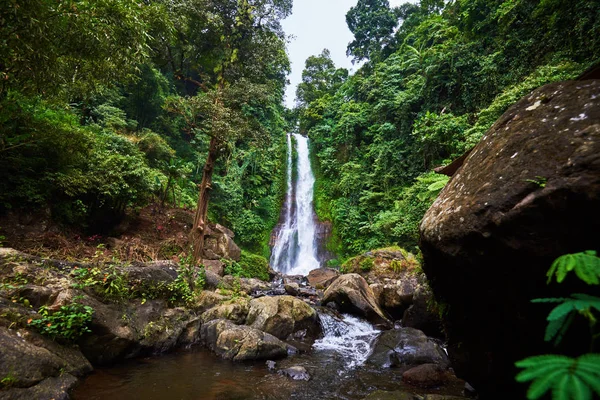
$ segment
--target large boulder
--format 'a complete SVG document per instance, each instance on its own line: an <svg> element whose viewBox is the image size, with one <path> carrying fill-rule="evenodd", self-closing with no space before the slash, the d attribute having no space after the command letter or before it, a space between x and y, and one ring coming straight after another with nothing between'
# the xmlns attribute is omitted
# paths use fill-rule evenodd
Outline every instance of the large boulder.
<svg viewBox="0 0 600 400"><path fill-rule="evenodd" d="M317 319L317 314L315 310L303 301L288 295L282 296L266 296L254 299L250 303L250 309L247 318L246 324L252 327L271 334L280 339L285 339L290 335L301 330L306 330L311 334L308 336L315 337L319 332L319 325Z"/></svg>
<svg viewBox="0 0 600 400"><path fill-rule="evenodd" d="M239 261L241 257L241 250L233 240L234 234L232 231L219 224L211 225L207 227L204 240L204 258L208 260L220 260L221 258L234 260L235 261Z"/></svg>
<svg viewBox="0 0 600 400"><path fill-rule="evenodd" d="M380 307L371 288L363 277L355 273L342 275L329 286L325 292L321 303L325 304L332 302L339 306L340 311L357 314L375 323L387 325L391 325L389 318Z"/></svg>
<svg viewBox="0 0 600 400"><path fill-rule="evenodd" d="M244 324L249 311L249 299L242 297L227 303L216 306L204 312L201 316L202 323L206 323L213 320L220 319L224 319L229 320L237 324Z"/></svg>
<svg viewBox="0 0 600 400"><path fill-rule="evenodd" d="M413 328L401 328L396 330L389 330L382 333L377 340L372 352L367 361L371 364L384 368L395 367L400 367L402 368L424 364L435 364L447 369L449 365L449 360L443 348L436 342L428 338L423 332Z"/></svg>
<svg viewBox="0 0 600 400"><path fill-rule="evenodd" d="M92 366L76 346L62 346L51 340L24 329L10 329L0 326L0 374L3 378L1 386L9 387L7 391L0 391L0 397L13 399L54 398L65 398L67 391L75 385L78 378L92 371Z"/></svg>
<svg viewBox="0 0 600 400"><path fill-rule="evenodd" d="M469 381L484 398L523 398L523 385L516 386L514 362L527 356L552 351L543 341L547 308L529 301L535 297L563 297L577 291L590 291L572 276L560 285L547 285L545 274L554 259L563 254L598 248L597 233L600 229L600 80L553 83L539 88L509 108L491 128L469 155L425 215L420 227L424 269L438 298L446 305L445 323L449 341L449 350L457 375ZM587 340L563 340L573 353L586 352Z"/></svg>
<svg viewBox="0 0 600 400"><path fill-rule="evenodd" d="M221 319L217 319L209 322L201 327L201 337L204 344L222 358L238 361L281 358L287 356L288 352L288 345L275 337L269 334L245 325L236 325L230 321Z"/></svg>
<svg viewBox="0 0 600 400"><path fill-rule="evenodd" d="M308 282L312 287L320 289L325 289L335 281L340 274L337 270L330 268L319 268L310 271L307 277Z"/></svg>

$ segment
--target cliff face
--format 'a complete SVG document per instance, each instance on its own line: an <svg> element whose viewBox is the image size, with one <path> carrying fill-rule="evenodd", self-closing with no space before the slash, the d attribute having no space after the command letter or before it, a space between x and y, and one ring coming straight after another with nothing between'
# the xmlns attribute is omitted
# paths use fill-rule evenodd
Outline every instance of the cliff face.
<svg viewBox="0 0 600 400"><path fill-rule="evenodd" d="M600 79L549 84L536 90L510 108L492 127L473 150L426 214L420 226L424 268L437 297L448 306L445 321L450 344L449 351L458 375L472 383L484 398L523 398L514 382L514 362L527 356L552 351L542 341L548 307L529 303L535 297L560 297L580 290L589 292L589 288L579 288L577 280L553 286L546 285L545 274L554 259L562 254L597 249L600 224ZM587 340L576 340L564 351L578 353L577 345L588 346Z"/></svg>

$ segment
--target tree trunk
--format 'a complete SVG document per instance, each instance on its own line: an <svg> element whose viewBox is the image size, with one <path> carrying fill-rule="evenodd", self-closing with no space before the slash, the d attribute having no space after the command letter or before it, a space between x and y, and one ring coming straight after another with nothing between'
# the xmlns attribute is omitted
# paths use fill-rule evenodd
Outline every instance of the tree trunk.
<svg viewBox="0 0 600 400"><path fill-rule="evenodd" d="M203 169L203 174L201 183L199 186L199 194L194 222L190 237L193 245L193 259L196 266L202 260L204 245L204 238L206 229L208 205L209 202L213 171L215 162L218 156L218 140L212 136L210 143L209 150L205 165Z"/></svg>

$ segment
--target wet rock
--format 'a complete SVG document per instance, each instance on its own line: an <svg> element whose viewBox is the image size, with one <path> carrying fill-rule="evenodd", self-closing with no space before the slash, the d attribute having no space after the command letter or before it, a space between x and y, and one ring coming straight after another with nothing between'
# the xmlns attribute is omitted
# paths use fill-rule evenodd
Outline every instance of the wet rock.
<svg viewBox="0 0 600 400"><path fill-rule="evenodd" d="M544 277L553 260L564 254L599 248L597 236L589 233L600 231L600 80L552 83L537 89L508 109L489 130L469 155L425 215L420 227L423 268L430 280L436 297L448 305L445 318L449 344L448 349L457 375L473 384L482 397L522 398L522 386L514 381L514 361L533 354L543 354L550 350L542 340L548 310L529 301L534 298L565 297L572 293L590 291L574 278L559 285L546 285ZM587 333L573 327L563 342L564 350L574 354L586 353L584 341L578 339Z"/></svg>
<svg viewBox="0 0 600 400"><path fill-rule="evenodd" d="M295 332L306 329L309 333L309 336L315 336L319 333L320 329L317 319L317 314L315 310L304 302L294 297L285 295L284 296L270 297L267 296L255 299L250 302L250 308L247 319L246 324L255 328L271 334L280 339L284 339Z"/></svg>
<svg viewBox="0 0 600 400"><path fill-rule="evenodd" d="M293 380L298 380L308 381L312 378L305 367L299 366L293 366L288 368L284 369L278 371L278 374L288 377Z"/></svg>
<svg viewBox="0 0 600 400"><path fill-rule="evenodd" d="M413 296L413 303L404 313L402 319L402 326L406 327L410 327L421 330L428 336L442 339L446 338L443 329L440 306L435 301L430 288L426 285L422 285L417 288Z"/></svg>
<svg viewBox="0 0 600 400"><path fill-rule="evenodd" d="M414 394L403 391L391 391L375 390L362 400L416 400L420 398L414 395Z"/></svg>
<svg viewBox="0 0 600 400"><path fill-rule="evenodd" d="M0 395L3 399L18 400L30 400L34 399L45 400L67 400L71 399L69 392L78 384L78 380L75 376L65 373L58 376L49 377L30 387L24 388L20 388L12 387L4 391L0 391Z"/></svg>
<svg viewBox="0 0 600 400"><path fill-rule="evenodd" d="M392 326L391 322L388 317L381 309L371 289L363 277L358 274L353 273L351 274L342 275L329 286L325 292L322 301L325 304L333 302L338 305L341 312L347 312L357 314L372 322Z"/></svg>
<svg viewBox="0 0 600 400"><path fill-rule="evenodd" d="M391 330L383 332L379 337L376 342L372 353L367 360L370 363L383 368L414 366L422 364L437 364L444 368L449 367L449 360L444 350L434 341L428 338L423 332L413 328L401 328L397 330Z"/></svg>
<svg viewBox="0 0 600 400"><path fill-rule="evenodd" d="M427 388L430 387L441 386L449 380L450 374L446 369L437 364L423 364L405 371L402 375L402 379L406 382L413 385Z"/></svg>
<svg viewBox="0 0 600 400"><path fill-rule="evenodd" d="M309 283L312 287L321 289L325 289L333 283L340 275L338 271L334 269L330 268L318 268L310 271L307 277Z"/></svg>
<svg viewBox="0 0 600 400"><path fill-rule="evenodd" d="M224 319L229 320L237 324L244 324L249 311L249 300L246 298L238 298L233 302L216 306L208 310L201 315L202 323L206 323L212 320L219 319Z"/></svg>
<svg viewBox="0 0 600 400"><path fill-rule="evenodd" d="M293 283L285 284L284 287L286 293L292 296L297 296L299 293L300 288L298 284L294 282Z"/></svg>
<svg viewBox="0 0 600 400"><path fill-rule="evenodd" d="M267 368L270 372L271 371L275 370L276 366L276 362L272 360L267 360L266 362Z"/></svg>
<svg viewBox="0 0 600 400"><path fill-rule="evenodd" d="M201 331L201 338L204 344L218 355L226 359L231 359L235 361L282 358L288 355L288 347L284 342L269 334L245 325L235 325L233 322L225 320L213 320L202 326Z"/></svg>

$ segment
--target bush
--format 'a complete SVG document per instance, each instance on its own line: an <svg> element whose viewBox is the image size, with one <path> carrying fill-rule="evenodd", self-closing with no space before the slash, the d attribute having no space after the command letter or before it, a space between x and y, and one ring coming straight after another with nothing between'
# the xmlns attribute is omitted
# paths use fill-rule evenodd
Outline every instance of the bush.
<svg viewBox="0 0 600 400"><path fill-rule="evenodd" d="M71 304L65 305L55 312L50 312L46 306L41 306L38 312L42 318L29 320L29 325L37 330L42 334L48 336L54 340L58 339L63 341L72 342L76 340L84 334L91 331L88 326L92 319L93 311L91 307L77 303L78 297L76 297Z"/></svg>
<svg viewBox="0 0 600 400"><path fill-rule="evenodd" d="M257 278L264 281L269 281L269 265L266 258L258 255L242 251L240 262L226 261L225 274L232 275L237 277L252 278Z"/></svg>

